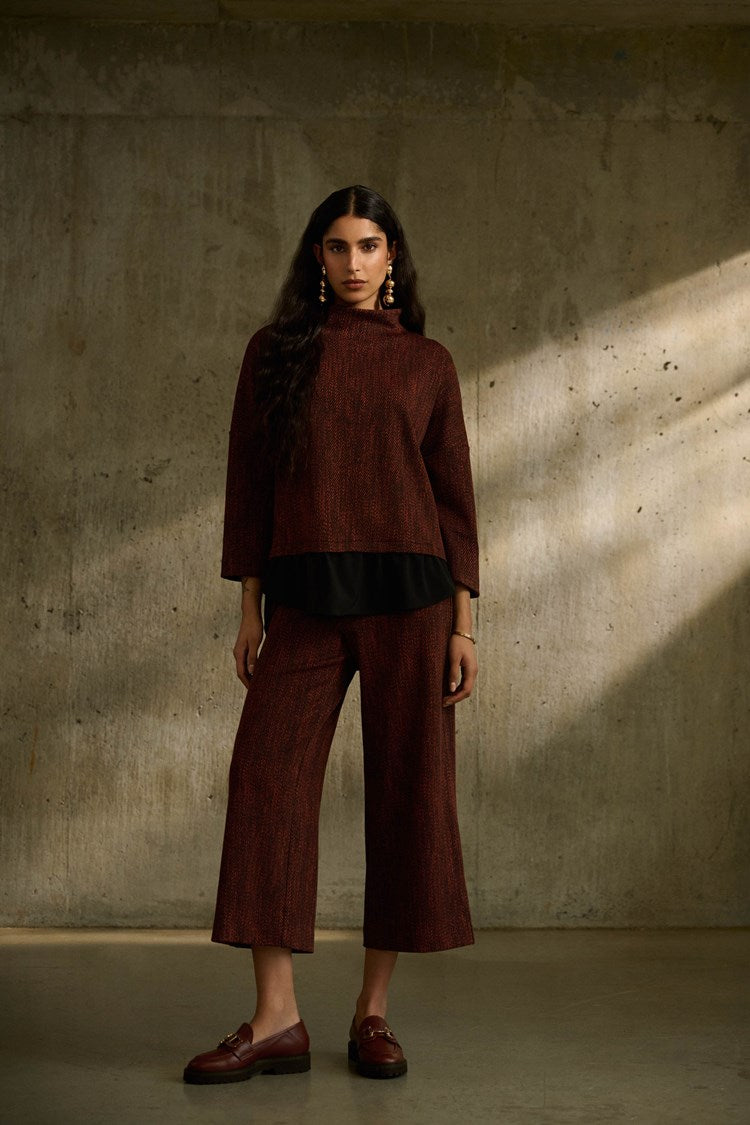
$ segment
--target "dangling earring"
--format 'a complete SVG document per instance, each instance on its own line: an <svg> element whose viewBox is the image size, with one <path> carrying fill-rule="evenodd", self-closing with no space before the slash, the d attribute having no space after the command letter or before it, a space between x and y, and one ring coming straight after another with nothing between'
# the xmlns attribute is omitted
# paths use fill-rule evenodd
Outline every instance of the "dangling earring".
<svg viewBox="0 0 750 1125"><path fill-rule="evenodd" d="M320 288L319 301L324 304L326 300L326 270L324 265L321 266L322 274L320 282Z"/></svg>
<svg viewBox="0 0 750 1125"><path fill-rule="evenodd" d="M394 283L392 279L392 264L389 262L387 269L387 276L385 282L385 293L383 299L383 303L388 306L392 305L394 302L393 290L394 292Z"/></svg>

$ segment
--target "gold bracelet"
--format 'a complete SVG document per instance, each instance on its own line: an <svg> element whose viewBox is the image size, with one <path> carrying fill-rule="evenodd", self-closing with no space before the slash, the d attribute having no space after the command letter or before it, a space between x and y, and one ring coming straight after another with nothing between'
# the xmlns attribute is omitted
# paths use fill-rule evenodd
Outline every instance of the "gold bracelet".
<svg viewBox="0 0 750 1125"><path fill-rule="evenodd" d="M474 637L467 633L456 630L452 630L453 634L459 635L465 637L470 640L476 645L476 641Z"/></svg>

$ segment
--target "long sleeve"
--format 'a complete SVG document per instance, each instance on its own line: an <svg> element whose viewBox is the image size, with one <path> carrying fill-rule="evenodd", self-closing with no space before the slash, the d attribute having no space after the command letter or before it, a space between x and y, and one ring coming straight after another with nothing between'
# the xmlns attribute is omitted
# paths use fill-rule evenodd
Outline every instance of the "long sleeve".
<svg viewBox="0 0 750 1125"><path fill-rule="evenodd" d="M257 358L261 333L257 332L248 343L239 374L230 427L227 467L221 577L237 581L244 576L265 576L273 532L274 486L273 466L261 455L260 428L253 396L254 364Z"/></svg>
<svg viewBox="0 0 750 1125"><path fill-rule="evenodd" d="M469 588L471 597L479 596L479 571L476 511L468 439L466 433L458 375L449 353L445 352L441 380L433 410L421 446L421 450L433 490L446 557L453 579Z"/></svg>

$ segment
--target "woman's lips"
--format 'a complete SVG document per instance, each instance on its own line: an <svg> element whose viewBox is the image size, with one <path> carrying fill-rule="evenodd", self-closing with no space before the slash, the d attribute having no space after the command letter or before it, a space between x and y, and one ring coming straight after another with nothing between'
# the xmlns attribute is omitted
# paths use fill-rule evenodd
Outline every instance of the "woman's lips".
<svg viewBox="0 0 750 1125"><path fill-rule="evenodd" d="M352 288L358 288L364 285L366 283L362 280L352 281L348 280L343 282L347 287Z"/></svg>

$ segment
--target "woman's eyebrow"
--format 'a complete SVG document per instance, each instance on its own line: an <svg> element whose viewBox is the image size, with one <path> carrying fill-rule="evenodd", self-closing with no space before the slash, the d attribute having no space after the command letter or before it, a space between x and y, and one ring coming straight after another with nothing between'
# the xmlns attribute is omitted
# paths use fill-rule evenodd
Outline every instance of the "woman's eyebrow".
<svg viewBox="0 0 750 1125"><path fill-rule="evenodd" d="M358 244L361 244L369 242L382 240L382 236L378 235L373 235L371 236L367 236L358 240ZM348 245L347 241L343 239L330 237L330 238L325 239L325 244L328 245L335 244Z"/></svg>

